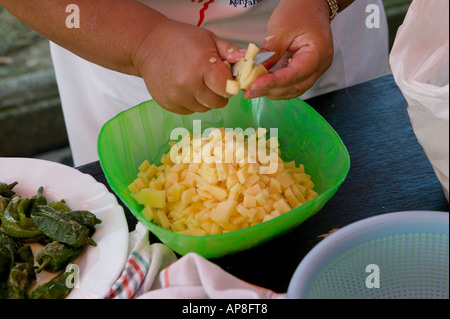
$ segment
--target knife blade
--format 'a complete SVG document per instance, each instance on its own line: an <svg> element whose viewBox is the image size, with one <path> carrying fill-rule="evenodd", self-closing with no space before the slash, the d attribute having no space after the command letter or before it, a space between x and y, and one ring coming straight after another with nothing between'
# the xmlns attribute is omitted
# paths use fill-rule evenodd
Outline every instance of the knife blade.
<svg viewBox="0 0 450 319"><path fill-rule="evenodd" d="M268 51L266 52L258 53L255 57L254 61L254 65L256 65L260 64L264 62L274 55L275 53L276 52Z"/></svg>
<svg viewBox="0 0 450 319"><path fill-rule="evenodd" d="M255 66L264 62L274 55L275 53L276 52L268 51L266 52L259 53L255 56L254 63ZM238 75L236 69L234 68L235 64L234 63L231 69L232 74L235 78Z"/></svg>

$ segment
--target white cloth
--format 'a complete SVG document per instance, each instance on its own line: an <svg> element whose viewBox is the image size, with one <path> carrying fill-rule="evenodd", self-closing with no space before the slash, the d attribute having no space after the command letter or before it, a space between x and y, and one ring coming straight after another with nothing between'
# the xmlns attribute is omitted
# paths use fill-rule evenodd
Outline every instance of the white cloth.
<svg viewBox="0 0 450 319"><path fill-rule="evenodd" d="M271 290L248 283L228 273L215 264L195 253L189 253L177 260L176 255L166 246L160 243L150 244L149 239L149 233L142 223L138 223L135 230L130 233L129 248L129 257L121 274L113 284L105 299L239 299L286 299L286 293L276 293Z"/></svg>
<svg viewBox="0 0 450 319"><path fill-rule="evenodd" d="M70 144L75 166L98 160L97 147L97 138L103 124L120 112L151 98L142 79L109 70L80 58L51 42L51 50ZM363 82L389 73L388 53L388 28L382 0L357 0L348 8L338 15L332 23L335 52L333 65L301 99L304 99ZM200 23L202 27L210 29L220 37L237 43L244 47L250 42L261 44L266 34L267 23L273 10L278 4L280 0L243 1L219 0L215 1L161 0L142 0L142 2L159 10L168 17L196 25ZM368 16L366 9L369 4L376 4L380 10L380 28L368 28L365 23Z"/></svg>

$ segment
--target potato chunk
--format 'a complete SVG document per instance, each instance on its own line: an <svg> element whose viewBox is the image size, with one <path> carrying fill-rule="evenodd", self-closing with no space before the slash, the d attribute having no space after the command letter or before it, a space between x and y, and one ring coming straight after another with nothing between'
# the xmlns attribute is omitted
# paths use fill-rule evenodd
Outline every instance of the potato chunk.
<svg viewBox="0 0 450 319"><path fill-rule="evenodd" d="M231 95L236 95L240 89L248 89L255 80L260 76L269 72L262 64L255 65L254 60L259 50L259 48L254 43L249 43L245 56L236 62L234 66L232 67L234 79L232 80L228 80L226 86L226 92Z"/></svg>
<svg viewBox="0 0 450 319"><path fill-rule="evenodd" d="M201 142L196 145L202 155L211 141L222 150L229 151L231 156L223 163L219 157L209 157L208 162L192 163L178 162L169 158L173 149L177 154L180 146L171 142L171 151L163 155L160 167L145 160L138 168L137 178L128 185L128 189L139 204L143 205L142 214L146 219L159 226L177 233L198 236L221 234L272 220L319 196L314 189L314 184L303 165L296 166L295 161L283 162L280 156L278 140L270 144L278 147L268 147L270 157L276 160L276 172L264 173L262 164L258 157L249 160L249 143L241 141L233 146L228 143L242 137L242 133L230 132L226 133L223 128L216 131L212 139L201 137ZM190 134L182 139L183 143L193 147L195 138ZM259 137L264 136L267 130L260 128L254 133Z"/></svg>

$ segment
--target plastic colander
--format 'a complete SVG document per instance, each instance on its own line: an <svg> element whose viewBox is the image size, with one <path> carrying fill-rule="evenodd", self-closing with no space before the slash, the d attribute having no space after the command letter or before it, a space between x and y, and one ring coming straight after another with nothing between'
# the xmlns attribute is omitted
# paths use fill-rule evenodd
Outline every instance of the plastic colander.
<svg viewBox="0 0 450 319"><path fill-rule="evenodd" d="M346 226L325 238L308 253L297 268L290 282L287 294L287 298L317 299L449 299L449 214L445 212L419 211L411 211L385 214L365 219Z"/></svg>

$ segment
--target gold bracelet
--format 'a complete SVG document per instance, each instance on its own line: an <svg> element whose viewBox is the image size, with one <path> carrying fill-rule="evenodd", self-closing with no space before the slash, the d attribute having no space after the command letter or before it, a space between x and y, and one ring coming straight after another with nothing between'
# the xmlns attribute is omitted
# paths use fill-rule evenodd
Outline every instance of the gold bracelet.
<svg viewBox="0 0 450 319"><path fill-rule="evenodd" d="M339 6L338 5L337 0L327 0L327 2L329 6L331 11L330 20L331 21L335 18L339 10Z"/></svg>

